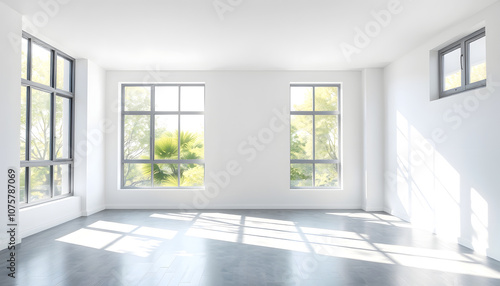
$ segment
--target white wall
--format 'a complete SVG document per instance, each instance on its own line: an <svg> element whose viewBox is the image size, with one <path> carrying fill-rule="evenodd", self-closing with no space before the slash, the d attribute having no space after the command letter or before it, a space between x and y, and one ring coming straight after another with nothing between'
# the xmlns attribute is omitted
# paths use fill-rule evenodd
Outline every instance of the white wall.
<svg viewBox="0 0 500 286"><path fill-rule="evenodd" d="M169 72L107 71L107 91L106 116L113 123L114 131L107 134L106 141L106 208L322 208L355 209L362 207L362 193L363 113L361 72L216 72ZM220 174L226 170L228 162L237 162L242 170L238 175L229 175L230 183L218 192L212 187L206 190L217 194L213 195L202 190L120 190L119 185L119 104L119 83L124 82L144 82L147 81L180 82L202 82L206 83L205 116L205 142L206 186L217 183L210 174ZM334 191L308 190L289 190L289 125L281 123L274 111L281 113L286 121L289 117L289 86L291 82L341 82L343 87L343 189ZM271 123L284 128L279 132L275 132L273 140L265 146L264 150L257 152L255 159L247 161L249 155L238 152L238 146L248 140L248 136L258 136L265 128L269 128Z"/></svg>
<svg viewBox="0 0 500 286"><path fill-rule="evenodd" d="M21 209L20 212L20 223L21 227L20 232L21 237L23 238L48 229L77 218L81 216L81 199L77 196L70 197L50 202Z"/></svg>
<svg viewBox="0 0 500 286"><path fill-rule="evenodd" d="M500 259L500 225L496 222L500 215L499 169L500 151L500 134L497 129L500 118L500 41L500 3L495 5L453 26L391 64L385 69L386 121L385 167L386 171L386 205L387 211L443 236L487 254L493 258ZM437 100L433 100L431 75L435 77L435 63L430 64L429 59L433 52L452 40L458 39L482 27L486 25L488 87L466 92Z"/></svg>
<svg viewBox="0 0 500 286"><path fill-rule="evenodd" d="M362 71L363 89L363 132L364 136L363 149L363 209L367 211L381 211L384 207L384 182L383 180L384 168L383 160L384 144L384 92L383 69L377 69L371 68Z"/></svg>
<svg viewBox="0 0 500 286"><path fill-rule="evenodd" d="M104 141L106 124L104 111L105 95L105 71L92 62L86 59L78 59L76 65L76 78L75 101L76 116L75 129L75 195L82 198L82 215L89 215L105 209L105 194L104 190L105 172L105 146Z"/></svg>
<svg viewBox="0 0 500 286"><path fill-rule="evenodd" d="M20 97L21 89L20 85L21 65L21 16L16 12L0 2L0 85L2 88L0 95L1 100L0 108L1 128L0 153L0 176L2 189L0 199L0 249L6 248L8 239L7 234L7 197L5 188L7 183L7 170L12 167L19 173L20 159L19 135L20 125ZM20 185L17 183L17 191Z"/></svg>

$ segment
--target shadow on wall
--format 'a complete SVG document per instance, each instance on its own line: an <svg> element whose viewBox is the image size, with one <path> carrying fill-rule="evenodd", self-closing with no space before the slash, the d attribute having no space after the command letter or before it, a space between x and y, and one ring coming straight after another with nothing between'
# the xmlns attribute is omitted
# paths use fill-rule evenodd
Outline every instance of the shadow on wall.
<svg viewBox="0 0 500 286"><path fill-rule="evenodd" d="M402 215L404 219L411 221L414 226L428 230L447 239L458 242L482 254L486 254L489 247L489 206L481 191L475 187L468 184L468 180L442 155L436 149L443 134L435 133L431 139L424 137L416 128L401 112L397 110L395 126L396 130L396 151L395 161L396 170L386 173L386 185L393 198L397 198L396 202L392 201L392 208Z"/></svg>

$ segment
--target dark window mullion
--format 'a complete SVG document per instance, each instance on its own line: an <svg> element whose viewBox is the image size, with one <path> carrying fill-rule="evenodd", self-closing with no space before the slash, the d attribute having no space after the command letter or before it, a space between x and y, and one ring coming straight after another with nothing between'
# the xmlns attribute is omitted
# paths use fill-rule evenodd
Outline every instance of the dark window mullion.
<svg viewBox="0 0 500 286"><path fill-rule="evenodd" d="M52 58L51 63L51 71L52 85L51 85L55 90L57 86L57 51L52 50L51 54Z"/></svg>
<svg viewBox="0 0 500 286"><path fill-rule="evenodd" d="M27 205L30 201L29 202L30 185L30 179L29 181L31 169L30 167L26 167L25 174L25 187L26 201Z"/></svg>
<svg viewBox="0 0 500 286"><path fill-rule="evenodd" d="M32 112L31 105L31 87L27 85L26 90L26 97L27 95L26 104L27 104L26 111L26 144L25 157L26 161L30 161L31 159L31 116Z"/></svg>
<svg viewBox="0 0 500 286"><path fill-rule="evenodd" d="M67 146L69 151L69 159L74 160L74 146L73 148L74 140L74 101L71 97L70 102L70 114L69 118L70 122L70 128L69 135L68 133L69 138L68 142L69 146Z"/></svg>
<svg viewBox="0 0 500 286"><path fill-rule="evenodd" d="M29 110L28 91L30 89L27 85L25 88L26 91L24 95L25 97L26 106L24 111L23 111L25 114L25 127L24 125L25 131L25 151L24 149L25 155L22 161L26 161L30 158L28 157L29 153L28 151L29 149L29 139L30 141L29 132L29 127L28 129L29 124L29 120L28 118L30 114Z"/></svg>
<svg viewBox="0 0 500 286"><path fill-rule="evenodd" d="M466 50L466 46L465 42L463 42L460 44L461 54L461 66L462 70L461 75L461 85L460 89L463 90L464 90L466 85L466 80L468 71L468 63L467 65L468 59L468 54Z"/></svg>
<svg viewBox="0 0 500 286"><path fill-rule="evenodd" d="M178 113L179 111L178 118L178 160L182 159L180 157L181 151L180 153L181 143L181 127L180 129L181 123L181 86L178 86ZM178 167L177 173L178 181L178 187L180 187L180 177L181 173L180 171L181 165L179 162Z"/></svg>
<svg viewBox="0 0 500 286"><path fill-rule="evenodd" d="M50 178L49 182L50 194L50 198L56 197L55 196L55 191L54 176L54 165L50 165L49 168L49 172L50 172L49 176Z"/></svg>
<svg viewBox="0 0 500 286"><path fill-rule="evenodd" d="M76 61L74 60L72 60L70 61L71 65L71 75L70 86L70 90L74 95L75 91L75 81L76 65Z"/></svg>
<svg viewBox="0 0 500 286"><path fill-rule="evenodd" d="M152 85L150 88L150 108L151 112L150 123L150 158L153 162L150 167L151 167L151 188L155 187L154 186L154 173L155 147L155 109L155 89Z"/></svg>
<svg viewBox="0 0 500 286"><path fill-rule="evenodd" d="M126 85L122 85L121 90L121 124L120 122L121 128L121 185L124 186L125 184L125 173L124 175L125 169L125 165L124 161L125 159L124 155L125 147L125 140L124 142L125 134L125 91Z"/></svg>
<svg viewBox="0 0 500 286"><path fill-rule="evenodd" d="M55 194L54 173L54 161L56 158L56 153L55 155L56 150L55 143L56 145L56 140L55 136L56 136L55 128L56 110L55 112L56 97L55 93L51 93L50 117L50 143L49 158L51 162L50 165L50 197L53 198Z"/></svg>
<svg viewBox="0 0 500 286"><path fill-rule="evenodd" d="M150 181L151 185L151 188L154 188L155 187L154 182L154 164L155 166L154 162L150 165L151 173L151 177Z"/></svg>
<svg viewBox="0 0 500 286"><path fill-rule="evenodd" d="M28 199L28 186L29 188L28 181L28 169L30 168L26 167L25 168L24 177L25 183L25 187L24 191L25 195L25 199L23 203L26 203Z"/></svg>
<svg viewBox="0 0 500 286"><path fill-rule="evenodd" d="M27 54L27 74L26 79L31 81L31 77L32 71L31 72L32 64L32 55L31 57L32 51L32 43L31 38L27 38L28 45Z"/></svg>
<svg viewBox="0 0 500 286"><path fill-rule="evenodd" d="M313 162L316 162L315 161L315 144L316 140L315 119L316 119L314 114L316 110L315 109L315 91L316 87L313 87L313 110L312 121L313 127L312 125L313 138L313 142L312 144L313 148L313 152L312 156ZM315 163L314 163L312 165L312 185L314 188L315 184Z"/></svg>
<svg viewBox="0 0 500 286"><path fill-rule="evenodd" d="M56 134L55 130L56 110L55 106L56 104L56 97L55 93L51 93L50 114L50 143L49 156L49 160L53 162L56 158L56 153L55 155L56 150L55 146L56 138L55 139Z"/></svg>

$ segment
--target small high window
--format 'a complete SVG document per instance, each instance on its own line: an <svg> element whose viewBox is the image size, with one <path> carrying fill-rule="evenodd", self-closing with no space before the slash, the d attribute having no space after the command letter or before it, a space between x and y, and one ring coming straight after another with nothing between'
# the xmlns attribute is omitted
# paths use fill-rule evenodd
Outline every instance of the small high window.
<svg viewBox="0 0 500 286"><path fill-rule="evenodd" d="M443 97L480 87L486 86L486 43L485 30L484 28L459 40L442 49L438 53L439 55L440 97Z"/></svg>

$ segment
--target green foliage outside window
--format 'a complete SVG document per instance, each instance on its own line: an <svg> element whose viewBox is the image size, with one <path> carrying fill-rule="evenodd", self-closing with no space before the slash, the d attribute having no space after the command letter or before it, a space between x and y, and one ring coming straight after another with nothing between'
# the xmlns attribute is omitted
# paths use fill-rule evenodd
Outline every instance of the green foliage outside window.
<svg viewBox="0 0 500 286"><path fill-rule="evenodd" d="M339 160L339 120L338 122L339 115L333 114L309 114L305 115L292 113L291 118L290 156L291 160ZM319 111L334 112L339 111L338 101L339 95L339 89L335 86L316 86L318 87L298 88L292 92L292 104L291 108L292 112L308 112ZM290 173L291 187L335 187L339 186L338 167L336 164L324 164L314 163L314 169L313 164L305 163L291 164Z"/></svg>

